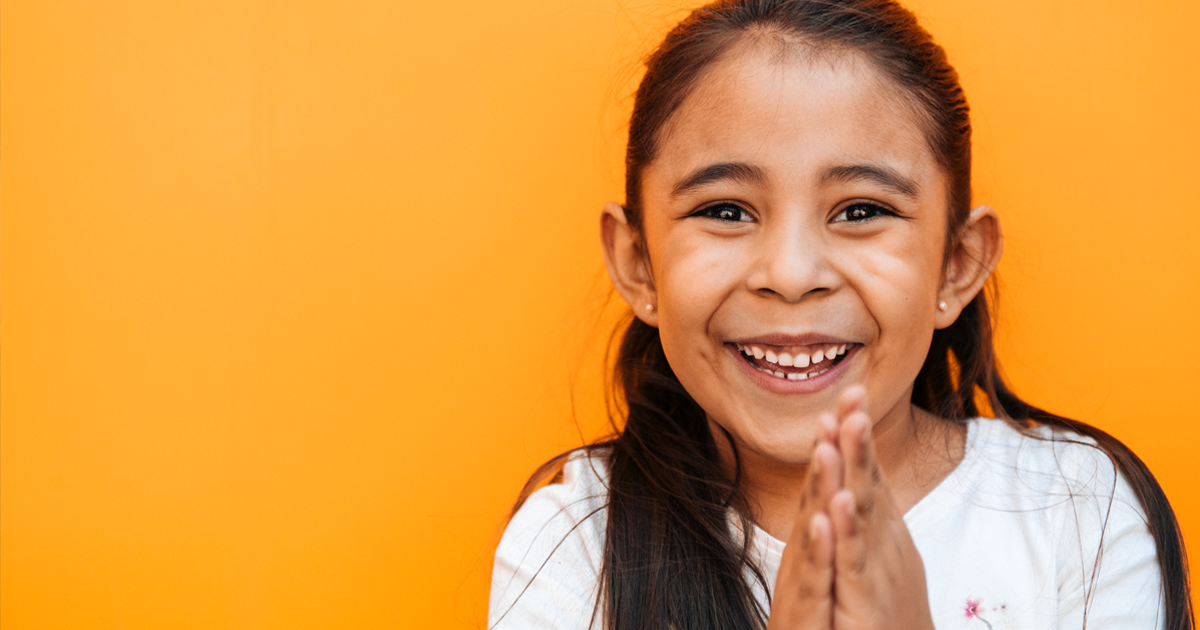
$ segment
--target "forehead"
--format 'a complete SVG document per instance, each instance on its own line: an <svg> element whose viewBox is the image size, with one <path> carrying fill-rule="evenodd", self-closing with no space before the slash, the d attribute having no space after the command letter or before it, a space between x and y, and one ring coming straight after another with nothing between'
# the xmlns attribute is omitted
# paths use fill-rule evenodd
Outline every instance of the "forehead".
<svg viewBox="0 0 1200 630"><path fill-rule="evenodd" d="M705 164L721 162L748 162L762 167L771 178L797 178L843 164L873 163L889 167L930 188L941 182L941 173L925 139L919 114L911 98L858 53L850 51L815 51L801 47L784 48L777 44L750 43L735 48L707 70L663 129L656 157L644 173L646 180L676 177Z"/></svg>

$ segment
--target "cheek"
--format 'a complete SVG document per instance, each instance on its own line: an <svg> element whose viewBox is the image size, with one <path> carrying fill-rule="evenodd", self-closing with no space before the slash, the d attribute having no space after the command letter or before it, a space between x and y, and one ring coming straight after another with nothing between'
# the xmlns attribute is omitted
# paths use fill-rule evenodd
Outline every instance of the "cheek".
<svg viewBox="0 0 1200 630"><path fill-rule="evenodd" d="M740 280L742 252L732 239L721 239L702 234L687 234L680 230L670 239L662 239L663 247L651 251L658 299L658 325L665 354L674 371L686 388L698 399L703 397L701 390L709 389L717 377L715 369L724 350L720 339L712 337L712 324L731 295L741 286Z"/></svg>
<svg viewBox="0 0 1200 630"><path fill-rule="evenodd" d="M707 334L708 324L728 297L739 286L741 251L734 239L719 239L700 234L674 234L652 259L659 306L659 320L660 332L664 338L682 335L689 337Z"/></svg>
<svg viewBox="0 0 1200 630"><path fill-rule="evenodd" d="M861 275L863 287L860 293L872 311L877 317L893 321L911 320L915 323L926 320L932 326L932 307L937 297L939 267L926 264L901 255L888 255L875 252L858 260L863 271Z"/></svg>
<svg viewBox="0 0 1200 630"><path fill-rule="evenodd" d="M932 321L931 308L935 304L942 273L941 234L925 226L910 224L901 229L892 230L879 239L854 248L847 262L858 269L847 276L865 285L858 291L868 300L875 300L877 308L890 307L887 315L902 316L907 315Z"/></svg>
<svg viewBox="0 0 1200 630"><path fill-rule="evenodd" d="M934 329L935 307L941 279L941 247L931 247L929 242L940 243L940 237L911 233L898 235L894 238L857 250L847 263L854 268L845 274L852 283L877 327L879 349L876 358L889 364L889 368L907 372L919 369L927 353Z"/></svg>

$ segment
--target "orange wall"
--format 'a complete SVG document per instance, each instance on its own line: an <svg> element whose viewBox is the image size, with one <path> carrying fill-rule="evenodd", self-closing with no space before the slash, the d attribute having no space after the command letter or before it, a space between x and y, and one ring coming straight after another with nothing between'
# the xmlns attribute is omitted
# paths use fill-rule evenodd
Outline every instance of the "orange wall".
<svg viewBox="0 0 1200 630"><path fill-rule="evenodd" d="M0 247L2 346L0 357L0 624L5 628L196 628L469 627L482 621L491 543L520 484L536 463L580 440L572 416L571 382L583 432L594 436L600 417L595 349L603 336L603 279L594 226L601 202L620 198L621 121L629 103L631 62L678 12L643 0L532 0L460 3L368 1L50 2L4 0L0 9ZM999 207L1007 229L1002 357L1020 391L1051 408L1099 424L1133 445L1162 480L1194 545L1200 545L1199 427L1191 404L1200 372L1200 213L1195 188L1200 172L1200 4L1192 2L921 0L913 5L956 60L976 111L978 198Z"/></svg>

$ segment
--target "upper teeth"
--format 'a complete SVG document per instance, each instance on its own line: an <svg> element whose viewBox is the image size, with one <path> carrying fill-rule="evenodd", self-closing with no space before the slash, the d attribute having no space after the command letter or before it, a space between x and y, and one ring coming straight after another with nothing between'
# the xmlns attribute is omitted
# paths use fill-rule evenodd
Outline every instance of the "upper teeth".
<svg viewBox="0 0 1200 630"><path fill-rule="evenodd" d="M738 350L757 359L765 359L767 362L783 366L806 367L817 364L825 360L844 354L848 344L834 344L803 347L788 347L784 348L753 344L735 344Z"/></svg>

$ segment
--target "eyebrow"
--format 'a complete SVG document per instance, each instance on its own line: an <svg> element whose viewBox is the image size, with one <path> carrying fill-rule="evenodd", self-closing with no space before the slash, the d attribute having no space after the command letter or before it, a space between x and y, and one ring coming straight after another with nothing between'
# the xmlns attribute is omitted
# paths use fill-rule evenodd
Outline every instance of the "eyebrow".
<svg viewBox="0 0 1200 630"><path fill-rule="evenodd" d="M677 197L709 184L724 180L731 180L741 182L759 183L766 180L766 173L761 167L739 162L724 162L701 167L693 171L675 185L672 191L672 197Z"/></svg>
<svg viewBox="0 0 1200 630"><path fill-rule="evenodd" d="M822 184L834 181L849 183L860 181L867 181L872 182L911 198L917 197L920 188L915 181L886 166L866 164L857 164L853 165L843 165L831 167L825 170L821 177Z"/></svg>

